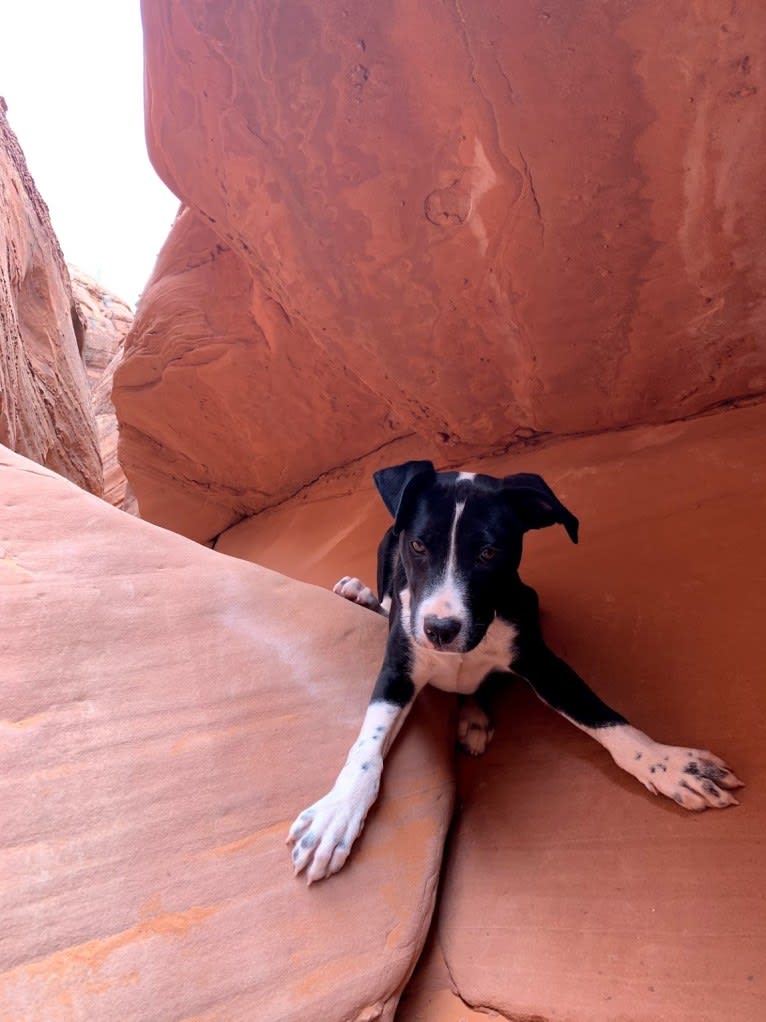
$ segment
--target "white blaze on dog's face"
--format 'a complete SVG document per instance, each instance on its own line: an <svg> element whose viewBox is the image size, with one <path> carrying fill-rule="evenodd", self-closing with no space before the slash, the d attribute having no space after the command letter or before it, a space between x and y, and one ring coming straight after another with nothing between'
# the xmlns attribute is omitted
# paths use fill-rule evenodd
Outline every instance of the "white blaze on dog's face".
<svg viewBox="0 0 766 1022"><path fill-rule="evenodd" d="M481 641L494 618L502 580L516 571L520 559L522 531L505 503L497 499L498 481L468 473L443 473L414 501L400 537L400 553L408 584L408 611L406 623L415 642L421 646L445 652L461 653L470 651Z"/></svg>

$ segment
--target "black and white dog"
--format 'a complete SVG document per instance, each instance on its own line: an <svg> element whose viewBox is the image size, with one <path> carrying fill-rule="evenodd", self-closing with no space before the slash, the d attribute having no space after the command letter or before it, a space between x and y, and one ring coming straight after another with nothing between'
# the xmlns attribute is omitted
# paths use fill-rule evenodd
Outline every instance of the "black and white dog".
<svg viewBox="0 0 766 1022"><path fill-rule="evenodd" d="M538 475L518 474L499 479L478 473L436 472L429 461L413 461L374 473L375 484L394 521L378 550L378 599L357 579L346 577L336 584L334 592L389 617L390 629L383 663L358 737L331 791L299 815L288 834L296 874L306 869L309 883L332 875L343 866L378 793L384 758L421 688L428 684L462 695L458 740L474 756L483 752L493 733L486 694L499 677L510 672L524 678L543 701L603 745L618 764L656 794L662 793L691 811L739 804L729 791L742 785L721 759L706 751L658 744L599 699L579 676L546 646L539 627L537 594L518 578L524 532L560 523L576 544L579 522Z"/></svg>

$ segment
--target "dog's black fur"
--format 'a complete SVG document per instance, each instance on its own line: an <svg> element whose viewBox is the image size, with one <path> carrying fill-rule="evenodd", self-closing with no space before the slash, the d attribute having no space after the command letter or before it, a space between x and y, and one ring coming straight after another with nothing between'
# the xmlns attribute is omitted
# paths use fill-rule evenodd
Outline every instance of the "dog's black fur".
<svg viewBox="0 0 766 1022"><path fill-rule="evenodd" d="M401 605L399 594L408 587L415 607L446 561L451 520L456 501L471 499L471 514L464 516L458 566L468 586L467 601L472 620L464 645L457 652L469 652L477 646L495 617L518 628L512 671L526 678L541 698L576 722L593 727L625 722L625 718L604 704L572 670L546 647L540 631L537 592L522 582L518 574L525 531L563 524L573 544L578 542L579 522L537 474L517 474L500 480L483 474L462 480L457 472L436 473L431 462L420 461L375 472L375 484L394 520L378 548L378 589L380 600L391 599L389 640L384 664L372 697L406 703L414 694L414 685L406 678L412 638L400 625ZM421 539L426 549L423 555L413 551L412 538ZM493 556L484 562L479 555L485 550L493 550Z"/></svg>
<svg viewBox="0 0 766 1022"><path fill-rule="evenodd" d="M738 804L728 790L741 784L721 760L706 751L661 745L628 724L624 717L604 703L575 672L546 646L540 630L537 594L518 577L525 532L560 524L575 544L578 540L578 521L539 475L519 474L499 479L487 475L436 471L430 461L416 461L375 472L375 485L394 520L380 544L378 554L378 599L356 579L341 579L334 591L389 617L389 634L383 661L362 730L332 791L299 816L290 831L296 873L308 866L309 883L341 868L377 794L384 756L421 687L429 683L461 694L463 701L460 737L466 752L482 753L493 732L486 694L511 672L525 679L541 699L606 747L617 763L655 793L662 792L690 810Z"/></svg>

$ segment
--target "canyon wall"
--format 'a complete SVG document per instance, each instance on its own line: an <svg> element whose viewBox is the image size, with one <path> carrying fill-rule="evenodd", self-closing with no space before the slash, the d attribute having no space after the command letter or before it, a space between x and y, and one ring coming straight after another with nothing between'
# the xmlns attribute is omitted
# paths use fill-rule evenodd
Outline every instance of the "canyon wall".
<svg viewBox="0 0 766 1022"><path fill-rule="evenodd" d="M113 505L134 514L138 513L137 502L118 459L118 426L112 399L113 375L122 358L124 339L133 322L133 312L126 302L75 266L69 266L73 295L83 326L82 355L91 392L98 442L104 473L104 498Z"/></svg>
<svg viewBox="0 0 766 1022"><path fill-rule="evenodd" d="M81 354L84 338L84 325L73 297L69 275L45 205L29 173L22 150L8 122L5 103L0 98L0 442L59 473L96 494L103 492L103 477L94 418Z"/></svg>
<svg viewBox="0 0 766 1022"><path fill-rule="evenodd" d="M120 455L146 518L204 540L239 518L280 502L319 476L397 439L411 435L443 465L544 435L567 435L683 418L733 399L764 394L766 206L753 200L764 178L766 17L760 7L649 1L632 4L505 2L364 5L166 0L145 4L148 143L157 171L187 206L152 277L114 383L122 434Z"/></svg>
<svg viewBox="0 0 766 1022"><path fill-rule="evenodd" d="M85 283L76 302L46 213L1 111L0 175L0 439L33 459L0 448L0 646L8 681L0 686L0 796L10 822L0 838L0 1016L57 1022L196 1018L285 1022L451 1022L482 1017L589 1022L719 1019L760 1022L764 1006L766 777L760 551L764 512L766 208L763 203L766 14L754 5L532 1L355 5L277 0L144 0L147 135L154 166L183 203L119 354L124 317ZM652 797L586 736L512 685L498 709L497 734L483 760L454 759L454 700L424 691L389 757L380 799L343 873L309 889L292 876L284 836L293 816L329 787L356 733L381 657L384 621L321 590L348 572L373 581L375 545L389 520L369 477L381 465L421 457L491 472L540 471L583 522L578 548L553 529L529 535L521 574L541 592L544 635L617 708L659 740L712 747L748 782L738 808L695 816ZM82 357L108 445L107 496L124 507L131 494L116 464L110 381L120 424L120 458L148 523L121 514L36 463L100 493L100 467ZM215 553L149 523L215 544Z"/></svg>

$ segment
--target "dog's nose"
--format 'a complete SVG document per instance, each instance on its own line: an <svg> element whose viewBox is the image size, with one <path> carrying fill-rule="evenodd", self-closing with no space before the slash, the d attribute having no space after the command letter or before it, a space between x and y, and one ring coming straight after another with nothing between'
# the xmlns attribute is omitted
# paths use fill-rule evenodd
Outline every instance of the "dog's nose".
<svg viewBox="0 0 766 1022"><path fill-rule="evenodd" d="M427 637L434 645L439 647L447 645L457 636L461 629L462 623L459 619L452 617L440 617L433 615L429 615L424 618L424 631Z"/></svg>

